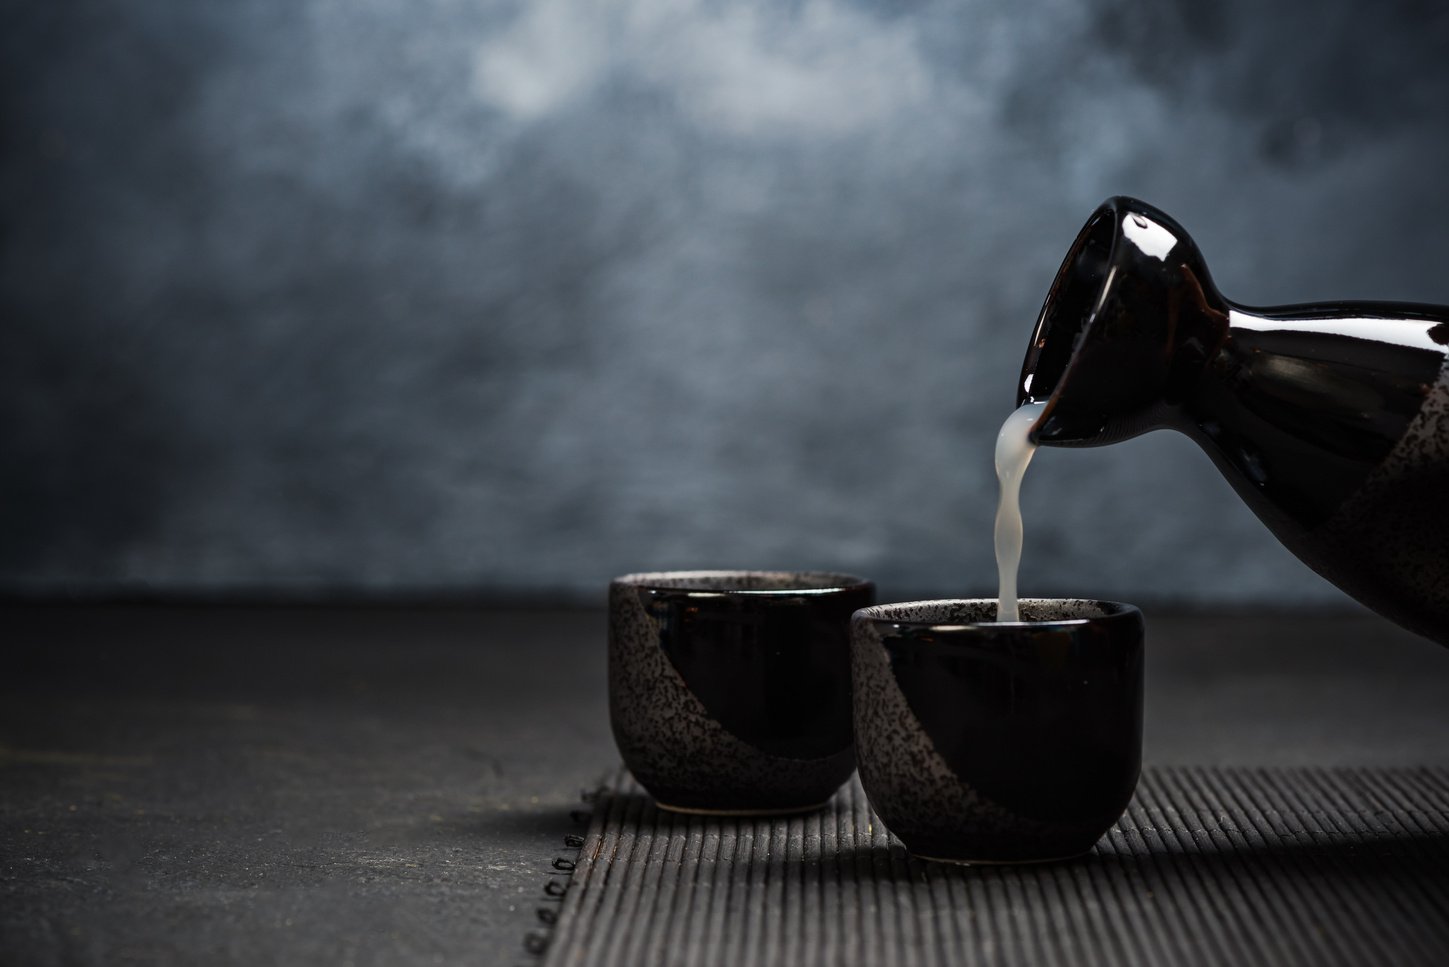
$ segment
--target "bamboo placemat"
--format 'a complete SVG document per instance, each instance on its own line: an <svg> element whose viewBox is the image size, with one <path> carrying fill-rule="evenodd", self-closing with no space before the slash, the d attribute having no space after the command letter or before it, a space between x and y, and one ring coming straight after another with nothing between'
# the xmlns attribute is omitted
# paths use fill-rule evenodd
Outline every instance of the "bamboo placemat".
<svg viewBox="0 0 1449 967"><path fill-rule="evenodd" d="M917 862L882 828L855 778L816 814L781 819L739 820L679 816L658 810L623 771L601 790L544 959L548 967L671 965L770 965L1101 964L1449 964L1449 769L1173 768L1147 769L1128 812L1085 859L1054 866L968 867Z"/></svg>

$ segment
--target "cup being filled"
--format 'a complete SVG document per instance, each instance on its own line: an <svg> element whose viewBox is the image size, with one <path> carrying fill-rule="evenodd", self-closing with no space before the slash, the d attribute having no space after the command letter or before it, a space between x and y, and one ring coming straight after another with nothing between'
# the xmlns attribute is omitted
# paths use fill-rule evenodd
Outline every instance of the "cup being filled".
<svg viewBox="0 0 1449 967"><path fill-rule="evenodd" d="M1144 621L1133 605L1093 600L1025 598L1016 623L997 623L995 599L935 600L882 605L859 610L851 620L856 756L861 780L875 813L912 853L927 859L966 863L1034 862L1068 858L1087 852L1121 815L1134 791L1140 769L1143 696Z"/></svg>

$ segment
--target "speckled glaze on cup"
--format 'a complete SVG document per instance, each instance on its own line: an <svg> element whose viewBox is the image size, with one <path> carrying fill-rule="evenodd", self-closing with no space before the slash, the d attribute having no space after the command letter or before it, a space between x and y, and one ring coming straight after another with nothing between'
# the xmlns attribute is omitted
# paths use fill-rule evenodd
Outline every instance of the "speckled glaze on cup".
<svg viewBox="0 0 1449 967"><path fill-rule="evenodd" d="M805 811L823 805L854 770L849 629L852 613L874 602L874 584L852 575L818 572L744 571L632 573L610 584L608 665L611 727L624 762L662 808L688 812L759 814Z"/></svg>
<svg viewBox="0 0 1449 967"><path fill-rule="evenodd" d="M1021 623L995 623L995 599L904 602L863 609L852 618L854 713L860 778L875 812L911 852L923 858L968 863L1034 862L1068 858L1086 852L1121 815L1133 793L1140 772L1144 633L1142 613L1132 605L1073 599L1021 599Z"/></svg>

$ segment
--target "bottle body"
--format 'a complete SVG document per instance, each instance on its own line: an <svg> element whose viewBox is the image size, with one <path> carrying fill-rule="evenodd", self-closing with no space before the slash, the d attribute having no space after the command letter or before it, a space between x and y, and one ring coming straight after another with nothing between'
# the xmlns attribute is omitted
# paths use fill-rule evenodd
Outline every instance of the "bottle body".
<svg viewBox="0 0 1449 967"><path fill-rule="evenodd" d="M1449 646L1449 350L1434 339L1449 328L1431 307L1357 303L1264 310L1229 309L1227 334L1167 423L1198 442L1253 511L1296 556L1354 598L1404 626Z"/></svg>
<svg viewBox="0 0 1449 967"><path fill-rule="evenodd" d="M1180 430L1203 448L1248 505L1295 555L1350 595L1397 623L1449 647L1449 308L1403 303L1334 303L1259 310L1235 305L1217 293L1197 248L1181 226L1156 209L1131 199L1114 198L1100 208L1080 234L1050 291L1024 362L1018 402L1045 401L1047 410L1032 432L1039 445L1099 446L1159 427Z"/></svg>

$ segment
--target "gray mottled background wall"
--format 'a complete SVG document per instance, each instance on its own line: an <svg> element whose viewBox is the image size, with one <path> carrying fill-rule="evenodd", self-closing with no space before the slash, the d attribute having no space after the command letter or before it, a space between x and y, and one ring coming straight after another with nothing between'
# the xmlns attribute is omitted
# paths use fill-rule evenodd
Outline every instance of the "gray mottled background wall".
<svg viewBox="0 0 1449 967"><path fill-rule="evenodd" d="M890 594L991 588L992 437L1010 405L1021 353L1055 266L1090 209L1109 193L1136 193L1175 214L1197 237L1225 293L1253 304L1371 296L1449 303L1449 7L1437 2L1075 0L936 2L705 2L701 0L257 0L245 2L8 3L0 15L0 531L0 584L12 590L569 590L594 595L613 572L703 564L837 566L878 576ZM1206 601L1337 600L1338 594L1281 550L1189 442L1162 433L1109 449L1042 452L1025 482L1028 534L1023 590Z"/></svg>

